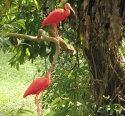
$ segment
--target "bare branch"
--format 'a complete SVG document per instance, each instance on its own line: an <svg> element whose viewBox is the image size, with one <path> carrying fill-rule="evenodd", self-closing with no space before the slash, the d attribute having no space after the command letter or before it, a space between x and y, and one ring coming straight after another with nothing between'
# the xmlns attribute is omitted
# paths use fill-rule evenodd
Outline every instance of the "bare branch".
<svg viewBox="0 0 125 116"><path fill-rule="evenodd" d="M46 33L43 29L39 29L38 34L37 36L33 36L22 34L14 33L10 33L5 36L6 37L19 38L26 39L26 40L39 42L43 41L47 41L57 43L59 41L60 46L62 49L64 51L75 54L75 50L73 46L66 43L62 38L58 38L58 40L54 37L50 37L46 35Z"/></svg>
<svg viewBox="0 0 125 116"><path fill-rule="evenodd" d="M20 38L32 41L37 41L40 42L36 39L38 38L33 36L21 34L15 33L10 33L5 36L6 37L19 38Z"/></svg>
<svg viewBox="0 0 125 116"><path fill-rule="evenodd" d="M52 72L54 69L58 58L60 49L59 43L58 40L56 44L55 42L56 46L56 51L52 62L51 66L49 70L50 71Z"/></svg>
<svg viewBox="0 0 125 116"><path fill-rule="evenodd" d="M68 44L60 37L57 39L55 37L51 37L47 36L46 32L42 29L39 29L38 31L38 35L36 36L24 35L26 34L11 33L7 34L5 37L20 38L25 39L31 41L41 42L42 41L46 41L55 43L56 47L56 51L51 65L49 71L51 71L51 73L54 69L59 55L60 49L61 46L62 50L67 52L72 53L74 54L75 52L75 50L73 46Z"/></svg>

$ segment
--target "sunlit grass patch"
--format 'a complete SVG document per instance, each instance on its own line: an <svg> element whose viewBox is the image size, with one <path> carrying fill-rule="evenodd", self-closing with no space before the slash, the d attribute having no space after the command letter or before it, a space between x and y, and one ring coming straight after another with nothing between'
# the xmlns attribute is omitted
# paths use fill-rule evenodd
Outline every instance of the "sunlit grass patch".
<svg viewBox="0 0 125 116"><path fill-rule="evenodd" d="M34 78L35 76L36 71L36 67L32 64L30 62L26 62L24 65L20 66L20 67L19 71L14 68L11 68L7 61L8 61L11 55L9 53L5 54L4 55L1 51L0 53L1 57L0 64L0 116L12 116L16 115L27 116L34 116L36 113L36 107L34 101L34 96L26 97L28 98L23 98L23 95L25 91Z"/></svg>

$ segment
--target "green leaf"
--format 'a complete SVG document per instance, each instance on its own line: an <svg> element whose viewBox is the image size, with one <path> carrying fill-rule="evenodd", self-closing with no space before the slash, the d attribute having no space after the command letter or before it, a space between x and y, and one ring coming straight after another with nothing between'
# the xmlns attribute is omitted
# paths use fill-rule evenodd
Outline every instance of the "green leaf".
<svg viewBox="0 0 125 116"><path fill-rule="evenodd" d="M19 70L19 63L17 61L16 65L16 69Z"/></svg>
<svg viewBox="0 0 125 116"><path fill-rule="evenodd" d="M51 105L54 105L61 101L61 99L62 98L58 97L57 98L53 100Z"/></svg>
<svg viewBox="0 0 125 116"><path fill-rule="evenodd" d="M51 0L51 2L49 2L49 12L50 12L55 9L55 0Z"/></svg>
<svg viewBox="0 0 125 116"><path fill-rule="evenodd" d="M25 20L23 19L19 19L21 20L17 20L15 23L22 27L24 30L25 28Z"/></svg>
<svg viewBox="0 0 125 116"><path fill-rule="evenodd" d="M37 0L34 0L34 3L38 11L38 9L39 8Z"/></svg>

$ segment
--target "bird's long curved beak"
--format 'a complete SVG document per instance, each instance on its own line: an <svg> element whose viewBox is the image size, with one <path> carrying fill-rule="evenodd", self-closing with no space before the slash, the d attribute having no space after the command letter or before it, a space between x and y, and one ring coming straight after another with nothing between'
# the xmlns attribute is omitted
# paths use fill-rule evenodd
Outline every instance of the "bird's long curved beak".
<svg viewBox="0 0 125 116"><path fill-rule="evenodd" d="M75 16L75 12L71 6L69 6L70 9L73 13Z"/></svg>

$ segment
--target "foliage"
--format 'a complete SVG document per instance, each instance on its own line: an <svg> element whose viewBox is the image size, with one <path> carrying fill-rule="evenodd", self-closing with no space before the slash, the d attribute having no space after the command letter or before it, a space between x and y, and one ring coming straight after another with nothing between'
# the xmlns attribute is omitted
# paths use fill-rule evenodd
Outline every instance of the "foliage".
<svg viewBox="0 0 125 116"><path fill-rule="evenodd" d="M60 34L64 40L73 45L76 49L76 55L66 54L68 53L61 52L58 61L57 67L53 73L52 81L52 85L44 92L42 106L45 111L43 115L48 116L86 116L90 115L94 116L98 113L104 115L102 114L111 115L118 115L124 111L124 107L121 104L109 102L101 97L105 94L113 94L110 92L115 92L115 88L112 82L117 82L115 85L121 87L118 82L119 82L117 75L121 75L116 70L117 68L119 72L119 70L124 69L124 64L120 62L120 69L115 67L113 63L116 59L117 62L120 55L123 57L125 53L124 48L124 38L120 41L121 37L120 31L124 34L124 25L120 29L122 23L121 18L118 17L121 9L117 10L116 0L115 1L112 8L108 1L104 4L101 0L91 1L93 2L78 0L74 1L68 0L76 11L76 17L72 16L61 22L58 27ZM8 4L3 0L0 4L0 10L2 14L0 17L0 48L3 48L4 51L8 50L8 51L13 53L13 55L9 61L10 65L19 69L20 64L25 64L26 60L31 60L33 64L35 62L38 67L37 71L41 74L41 72L45 72L50 65L48 61L52 62L53 56L55 52L55 45L52 43L43 42L39 43L17 38L4 38L6 34L11 32L36 36L41 25L42 20L47 16L49 12L53 10L56 6L61 7L64 5L67 0L25 0L11 0L13 1L7 0ZM105 83L104 79L107 79L112 76L113 81ZM47 25L44 29L49 34L49 29ZM105 103L101 105L98 103L101 99ZM25 110L23 106L19 108L19 111ZM16 110L12 110L12 113L20 113ZM118 2L118 6L120 6L122 1L120 0ZM108 8L104 8L107 3ZM109 87L105 91L104 87ZM43 60L46 63L43 66ZM112 10L114 12L107 12ZM111 15L106 15L109 13ZM97 98L96 102L94 100ZM86 57L86 61L84 57ZM37 64L35 61L37 60ZM114 66L113 68L110 66ZM108 73L105 71L109 71ZM116 49L109 49L114 48Z"/></svg>
<svg viewBox="0 0 125 116"><path fill-rule="evenodd" d="M52 83L53 83L47 91L45 91L43 98L42 106L45 111L44 115L48 116L52 115L59 116L70 115L74 116L79 115L87 115L91 113L89 112L93 113L94 106L92 100L93 102L93 97L90 93L89 80L89 76L88 66L86 60L83 60L83 58L82 51L80 51L76 56L68 54L62 52L59 59L59 64L57 64L57 67L53 74ZM11 6L9 12L6 12L5 6L6 8L5 2L2 3L1 8L3 8L2 16L0 24L1 25L0 32L3 36L4 34L12 32L33 35L37 35L37 31L41 26L41 22L46 15L55 7L55 4L59 6L63 6L64 3L60 4L59 5L60 1L47 1L41 0L43 1L29 0L25 1L19 0L15 2L15 0L11 1ZM52 61L52 58L55 50L55 46L51 43L41 42L42 43L33 42L21 39L9 38L10 39L7 41L11 43L9 47L9 52L11 52L14 54L12 58L9 61L10 64L18 69L19 69L19 65L25 63L26 60L31 60L33 63L36 59L38 61L37 64L38 70L39 72L44 71L40 69L44 67L41 64L41 58L45 61L45 65L44 69L47 69L46 65L48 65L48 60ZM68 24L69 20L67 18L67 20L60 24L59 27L60 31L59 31L61 36L62 35L68 43L74 44L75 38L77 37L77 33L68 26L71 24ZM17 110L13 109L11 113L19 113L23 110L22 114L26 111L25 108L21 107ZM48 31L47 25L44 30ZM1 36L2 40L4 41L3 37ZM52 6L49 9L48 6ZM64 26L66 27L68 28L64 28Z"/></svg>
<svg viewBox="0 0 125 116"><path fill-rule="evenodd" d="M25 1L20 0L16 1L11 1L11 5L10 10L9 12L6 12L6 5L4 0L1 6L1 9L4 9L2 13L2 17L0 23L0 31L1 35L5 35L6 33L15 32L32 35L37 35L38 30L41 26L41 22L46 14L43 14L46 12L42 12L40 11L44 9L44 6L42 5L46 4L45 2L43 1L29 0ZM53 52L54 47L52 44L53 43L45 43L41 42L41 43L26 41L28 40L23 40L23 38L19 39L9 38L9 42L11 42L10 51L14 53L14 55L10 60L10 64L18 69L19 68L19 64L22 64L28 59L33 61L39 55L42 57L46 55L50 57L51 60L54 53L55 52L47 53L46 52L46 48L50 49L51 48ZM38 6L38 4L41 4L42 7ZM4 41L3 37L1 37L2 39L0 40ZM48 6L50 3L47 4Z"/></svg>
<svg viewBox="0 0 125 116"><path fill-rule="evenodd" d="M60 56L59 60L60 64L57 65L57 68L54 73L52 79L52 84L48 91L50 91L44 95L49 97L48 98L47 100L45 97L45 101L49 102L52 104L50 105L52 116L59 116L70 115L75 116L84 115L88 115L95 112L91 111L94 109L93 98L89 91L90 91L90 88L88 84L90 78L88 77L90 76L88 70L87 62L86 61L78 60L77 61L76 56L71 55L63 53L64 57ZM78 63L79 61L80 63L80 64Z"/></svg>
<svg viewBox="0 0 125 116"><path fill-rule="evenodd" d="M114 115L118 116L121 115L124 110L125 112L125 107L124 107L119 104L109 104L111 105L106 105L102 107L99 108L97 112L103 115L114 116Z"/></svg>

